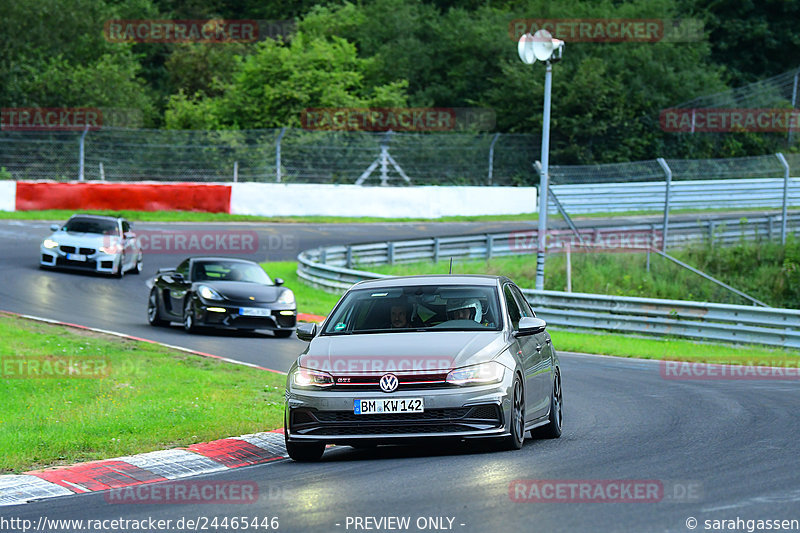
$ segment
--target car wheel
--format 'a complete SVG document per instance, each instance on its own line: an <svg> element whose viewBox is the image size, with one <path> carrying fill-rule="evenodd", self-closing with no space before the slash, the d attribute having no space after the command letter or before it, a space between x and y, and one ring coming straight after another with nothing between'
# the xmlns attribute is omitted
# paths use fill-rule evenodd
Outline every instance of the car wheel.
<svg viewBox="0 0 800 533"><path fill-rule="evenodd" d="M515 375L513 386L511 414L511 434L503 440L502 448L508 450L517 450L521 448L524 440L525 430L525 403L523 387L518 375Z"/></svg>
<svg viewBox="0 0 800 533"><path fill-rule="evenodd" d="M287 436L286 429L284 429L285 444L289 457L298 462L314 462L320 460L325 450L325 444L316 442L308 443L301 443L289 441Z"/></svg>
<svg viewBox="0 0 800 533"><path fill-rule="evenodd" d="M115 274L116 277L120 278L120 279L124 277L125 270L124 267L125 262L124 264L125 258L123 254L120 258L118 270Z"/></svg>
<svg viewBox="0 0 800 533"><path fill-rule="evenodd" d="M148 301L147 315L149 324L156 327L164 326L168 325L168 321L161 319L158 305L156 289L154 288L150 293Z"/></svg>
<svg viewBox="0 0 800 533"><path fill-rule="evenodd" d="M290 337L293 332L292 330L274 330L273 333L275 337L280 338L286 338Z"/></svg>
<svg viewBox="0 0 800 533"><path fill-rule="evenodd" d="M551 394L551 402L549 420L547 425L531 430L532 437L537 438L559 438L562 433L563 418L562 413L562 408L563 402L560 375L556 373L553 385L553 390Z"/></svg>
<svg viewBox="0 0 800 533"><path fill-rule="evenodd" d="M184 310L184 321L183 319L184 330L189 333L196 333L199 329L196 323L196 319L192 302L191 298L187 298Z"/></svg>

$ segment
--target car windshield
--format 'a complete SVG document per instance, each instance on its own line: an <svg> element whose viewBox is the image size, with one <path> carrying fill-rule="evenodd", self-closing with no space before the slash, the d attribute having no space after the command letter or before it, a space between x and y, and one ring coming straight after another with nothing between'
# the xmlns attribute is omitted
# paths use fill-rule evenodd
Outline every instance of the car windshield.
<svg viewBox="0 0 800 533"><path fill-rule="evenodd" d="M109 220L82 218L73 218L68 220L64 228L66 232L81 233L88 233L106 235L114 235L118 234L118 226L116 221Z"/></svg>
<svg viewBox="0 0 800 533"><path fill-rule="evenodd" d="M354 290L348 293L335 309L321 334L328 335L418 331L471 330L500 330L502 325L496 289L490 286L448 285L421 285L413 286Z"/></svg>
<svg viewBox="0 0 800 533"><path fill-rule="evenodd" d="M255 264L232 261L205 261L201 262L195 262L192 269L192 281L236 281L272 285L273 283L271 279L261 267Z"/></svg>

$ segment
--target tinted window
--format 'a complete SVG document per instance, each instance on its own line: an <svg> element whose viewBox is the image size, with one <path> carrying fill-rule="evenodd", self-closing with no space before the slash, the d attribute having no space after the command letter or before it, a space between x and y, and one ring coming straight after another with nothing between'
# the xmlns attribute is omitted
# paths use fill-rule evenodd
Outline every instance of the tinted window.
<svg viewBox="0 0 800 533"><path fill-rule="evenodd" d="M176 269L176 273L181 274L185 279L188 275L189 267L189 259L185 259Z"/></svg>
<svg viewBox="0 0 800 533"><path fill-rule="evenodd" d="M490 286L446 285L424 285L414 286L351 290L337 306L326 325L323 334L343 334L434 330L498 330L501 326L498 300L495 288Z"/></svg>
<svg viewBox="0 0 800 533"><path fill-rule="evenodd" d="M522 315L513 293L510 285L506 285L504 288L504 294L512 327L514 330L518 330L519 326L519 320Z"/></svg>
<svg viewBox="0 0 800 533"><path fill-rule="evenodd" d="M130 225L128 221L124 220L121 222L122 226L122 231L125 233L131 231Z"/></svg>
<svg viewBox="0 0 800 533"><path fill-rule="evenodd" d="M517 299L518 304L521 312L521 316L528 317L535 317L535 314L532 309L530 305L522 292L515 286L511 286L513 292Z"/></svg>
<svg viewBox="0 0 800 533"><path fill-rule="evenodd" d="M236 261L195 261L192 268L192 281L232 281L249 282L269 285L273 284L270 278L259 265L251 263L247 263Z"/></svg>
<svg viewBox="0 0 800 533"><path fill-rule="evenodd" d="M66 231L76 233L87 233L105 235L118 235L118 227L116 221L99 219L95 219L75 217L68 220L64 228Z"/></svg>

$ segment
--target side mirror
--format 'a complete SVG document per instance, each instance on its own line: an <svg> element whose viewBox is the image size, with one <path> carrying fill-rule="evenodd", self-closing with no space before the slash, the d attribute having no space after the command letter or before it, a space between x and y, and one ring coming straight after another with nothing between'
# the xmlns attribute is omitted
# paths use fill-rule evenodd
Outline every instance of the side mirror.
<svg viewBox="0 0 800 533"><path fill-rule="evenodd" d="M58 224L51 224L50 226L50 230L54 232L59 231L60 227Z"/></svg>
<svg viewBox="0 0 800 533"><path fill-rule="evenodd" d="M531 317L523 317L520 319L518 331L515 331L514 335L518 337L521 336L536 334L545 331L547 325L545 321L539 318Z"/></svg>
<svg viewBox="0 0 800 533"><path fill-rule="evenodd" d="M316 323L302 323L297 326L296 333L298 339L309 342L315 337L318 331L318 327Z"/></svg>
<svg viewBox="0 0 800 533"><path fill-rule="evenodd" d="M284 284L284 280L281 278L276 278L275 277L274 282L276 286L280 286Z"/></svg>
<svg viewBox="0 0 800 533"><path fill-rule="evenodd" d="M127 232L126 232L123 234L124 238L129 239L135 238L135 233L131 231Z"/></svg>

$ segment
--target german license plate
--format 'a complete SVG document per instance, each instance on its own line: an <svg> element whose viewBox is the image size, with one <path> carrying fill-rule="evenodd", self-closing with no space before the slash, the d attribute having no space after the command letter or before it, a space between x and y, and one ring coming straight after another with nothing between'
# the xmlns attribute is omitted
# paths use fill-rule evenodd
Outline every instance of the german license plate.
<svg viewBox="0 0 800 533"><path fill-rule="evenodd" d="M359 415L377 414L398 413L419 413L424 412L424 404L422 398L400 398L396 399L354 399L354 414Z"/></svg>
<svg viewBox="0 0 800 533"><path fill-rule="evenodd" d="M243 316L248 316L265 317L270 315L270 309L259 308L243 307L239 309L239 314Z"/></svg>
<svg viewBox="0 0 800 533"><path fill-rule="evenodd" d="M82 254L79 254L69 253L65 255L68 260L77 261L85 261L87 260L87 256Z"/></svg>

